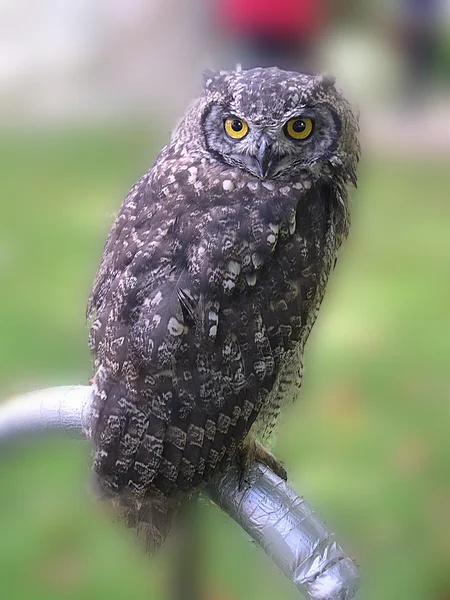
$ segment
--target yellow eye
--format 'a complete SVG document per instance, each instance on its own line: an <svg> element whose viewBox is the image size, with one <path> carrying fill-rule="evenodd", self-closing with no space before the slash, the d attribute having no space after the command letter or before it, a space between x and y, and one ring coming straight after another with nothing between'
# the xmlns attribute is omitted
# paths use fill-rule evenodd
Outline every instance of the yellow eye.
<svg viewBox="0 0 450 600"><path fill-rule="evenodd" d="M248 131L248 127L247 123L243 120L233 116L226 118L224 123L224 127L227 135L234 139L242 139L246 135Z"/></svg>
<svg viewBox="0 0 450 600"><path fill-rule="evenodd" d="M309 137L313 130L313 121L308 118L293 118L286 123L285 130L286 134L290 137L296 140L303 140Z"/></svg>

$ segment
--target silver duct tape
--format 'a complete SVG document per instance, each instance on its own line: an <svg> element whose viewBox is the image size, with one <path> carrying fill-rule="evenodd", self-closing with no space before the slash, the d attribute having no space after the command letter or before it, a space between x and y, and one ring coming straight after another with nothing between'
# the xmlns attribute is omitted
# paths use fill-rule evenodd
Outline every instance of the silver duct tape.
<svg viewBox="0 0 450 600"><path fill-rule="evenodd" d="M9 400L0 406L0 444L15 439L52 431L60 431L72 437L83 438L83 429L88 421L93 397L92 387L88 386L78 386L64 386L35 391Z"/></svg>
<svg viewBox="0 0 450 600"><path fill-rule="evenodd" d="M258 463L253 463L248 478L248 482L241 491L238 484L239 476L237 469L230 469L208 488L209 496L227 513L261 546L283 573L287 577L293 581L296 586L308 600L349 600L353 598L358 588L358 572L353 562L345 553L332 534L318 518L308 503L297 495L286 483L266 467Z"/></svg>
<svg viewBox="0 0 450 600"><path fill-rule="evenodd" d="M248 483L240 490L238 468L232 468L205 487L208 495L260 545L284 574L291 579L307 600L351 600L358 587L358 573L354 564L307 503L301 498L282 480L266 467L254 462L247 477ZM0 444L26 436L53 431L60 431L81 439L88 424L93 395L91 386L67 386L38 391L16 398L0 406Z"/></svg>

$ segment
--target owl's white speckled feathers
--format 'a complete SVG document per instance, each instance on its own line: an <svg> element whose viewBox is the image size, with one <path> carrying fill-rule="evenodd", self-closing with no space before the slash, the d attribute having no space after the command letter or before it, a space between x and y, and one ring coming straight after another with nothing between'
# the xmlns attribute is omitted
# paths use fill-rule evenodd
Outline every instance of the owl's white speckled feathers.
<svg viewBox="0 0 450 600"><path fill-rule="evenodd" d="M300 382L304 346L318 311L338 249L349 228L347 184L356 182L355 171L359 153L356 121L349 106L329 76L312 77L271 68L206 75L204 90L148 172L132 187L109 234L88 304L88 317L93 316L89 343L96 357L96 399L89 433L95 444L94 470L102 493L119 505L128 524L142 532L150 548L158 547L168 532L171 516L183 495L229 465L252 426L262 435L271 431L284 396L293 396ZM293 140L286 134L286 123L293 118L309 119L314 126L307 139ZM244 121L249 132L235 140L226 133L224 123L229 116Z"/></svg>

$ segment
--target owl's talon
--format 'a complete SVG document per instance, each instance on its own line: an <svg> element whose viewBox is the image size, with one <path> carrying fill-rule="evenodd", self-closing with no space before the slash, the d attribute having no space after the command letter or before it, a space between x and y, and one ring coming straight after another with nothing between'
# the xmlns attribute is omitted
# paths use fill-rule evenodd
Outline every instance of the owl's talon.
<svg viewBox="0 0 450 600"><path fill-rule="evenodd" d="M245 439L238 453L237 462L241 469L239 481L239 490L242 491L245 483L249 484L247 477L252 462L256 460L266 466L282 479L286 481L287 479L287 473L282 463L258 441L254 437L250 432Z"/></svg>
<svg viewBox="0 0 450 600"><path fill-rule="evenodd" d="M262 464L264 464L268 467L279 477L285 481L287 481L288 475L287 477L287 472L284 467L283 464L274 457L272 457L276 460L270 460L270 462L266 460L267 461ZM264 461L259 461L262 462Z"/></svg>
<svg viewBox="0 0 450 600"><path fill-rule="evenodd" d="M242 470L239 476L238 489L240 493L250 486L250 482L247 477L248 471L246 471Z"/></svg>
<svg viewBox="0 0 450 600"><path fill-rule="evenodd" d="M253 459L248 451L244 445L239 451L237 457L237 463L240 471L239 476L238 488L241 493L250 484L248 477L249 470Z"/></svg>

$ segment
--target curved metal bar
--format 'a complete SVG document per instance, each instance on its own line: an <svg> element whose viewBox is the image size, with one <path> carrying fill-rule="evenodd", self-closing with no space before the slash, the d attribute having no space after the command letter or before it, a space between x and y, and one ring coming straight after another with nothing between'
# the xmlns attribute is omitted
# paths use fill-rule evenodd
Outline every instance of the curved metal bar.
<svg viewBox="0 0 450 600"><path fill-rule="evenodd" d="M334 536L318 518L308 503L300 497L281 479L268 468L256 462L252 465L248 478L249 484L247 488L239 490L239 475L237 470L230 469L212 486L207 487L210 497L244 529L264 550L284 574L290 579L308 600L348 600L353 597L358 587L358 573L355 565L336 541Z"/></svg>
<svg viewBox="0 0 450 600"><path fill-rule="evenodd" d="M90 409L93 397L92 387L77 385L79 386L64 386L35 391L9 400L0 406L0 445L14 439L52 431L60 431L76 438L84 438L84 429L88 422Z"/></svg>
<svg viewBox="0 0 450 600"><path fill-rule="evenodd" d="M248 487L239 490L239 475L237 469L230 469L212 482L205 489L206 493L259 544L278 567L295 585L307 600L351 600L358 587L358 572L352 560L347 557L333 535L317 517L309 505L301 498L282 480L267 468L255 462L250 469ZM62 431L73 437L85 437L93 395L91 386L66 386L33 392L16 398L0 406L0 448L3 443L22 437L52 431Z"/></svg>

